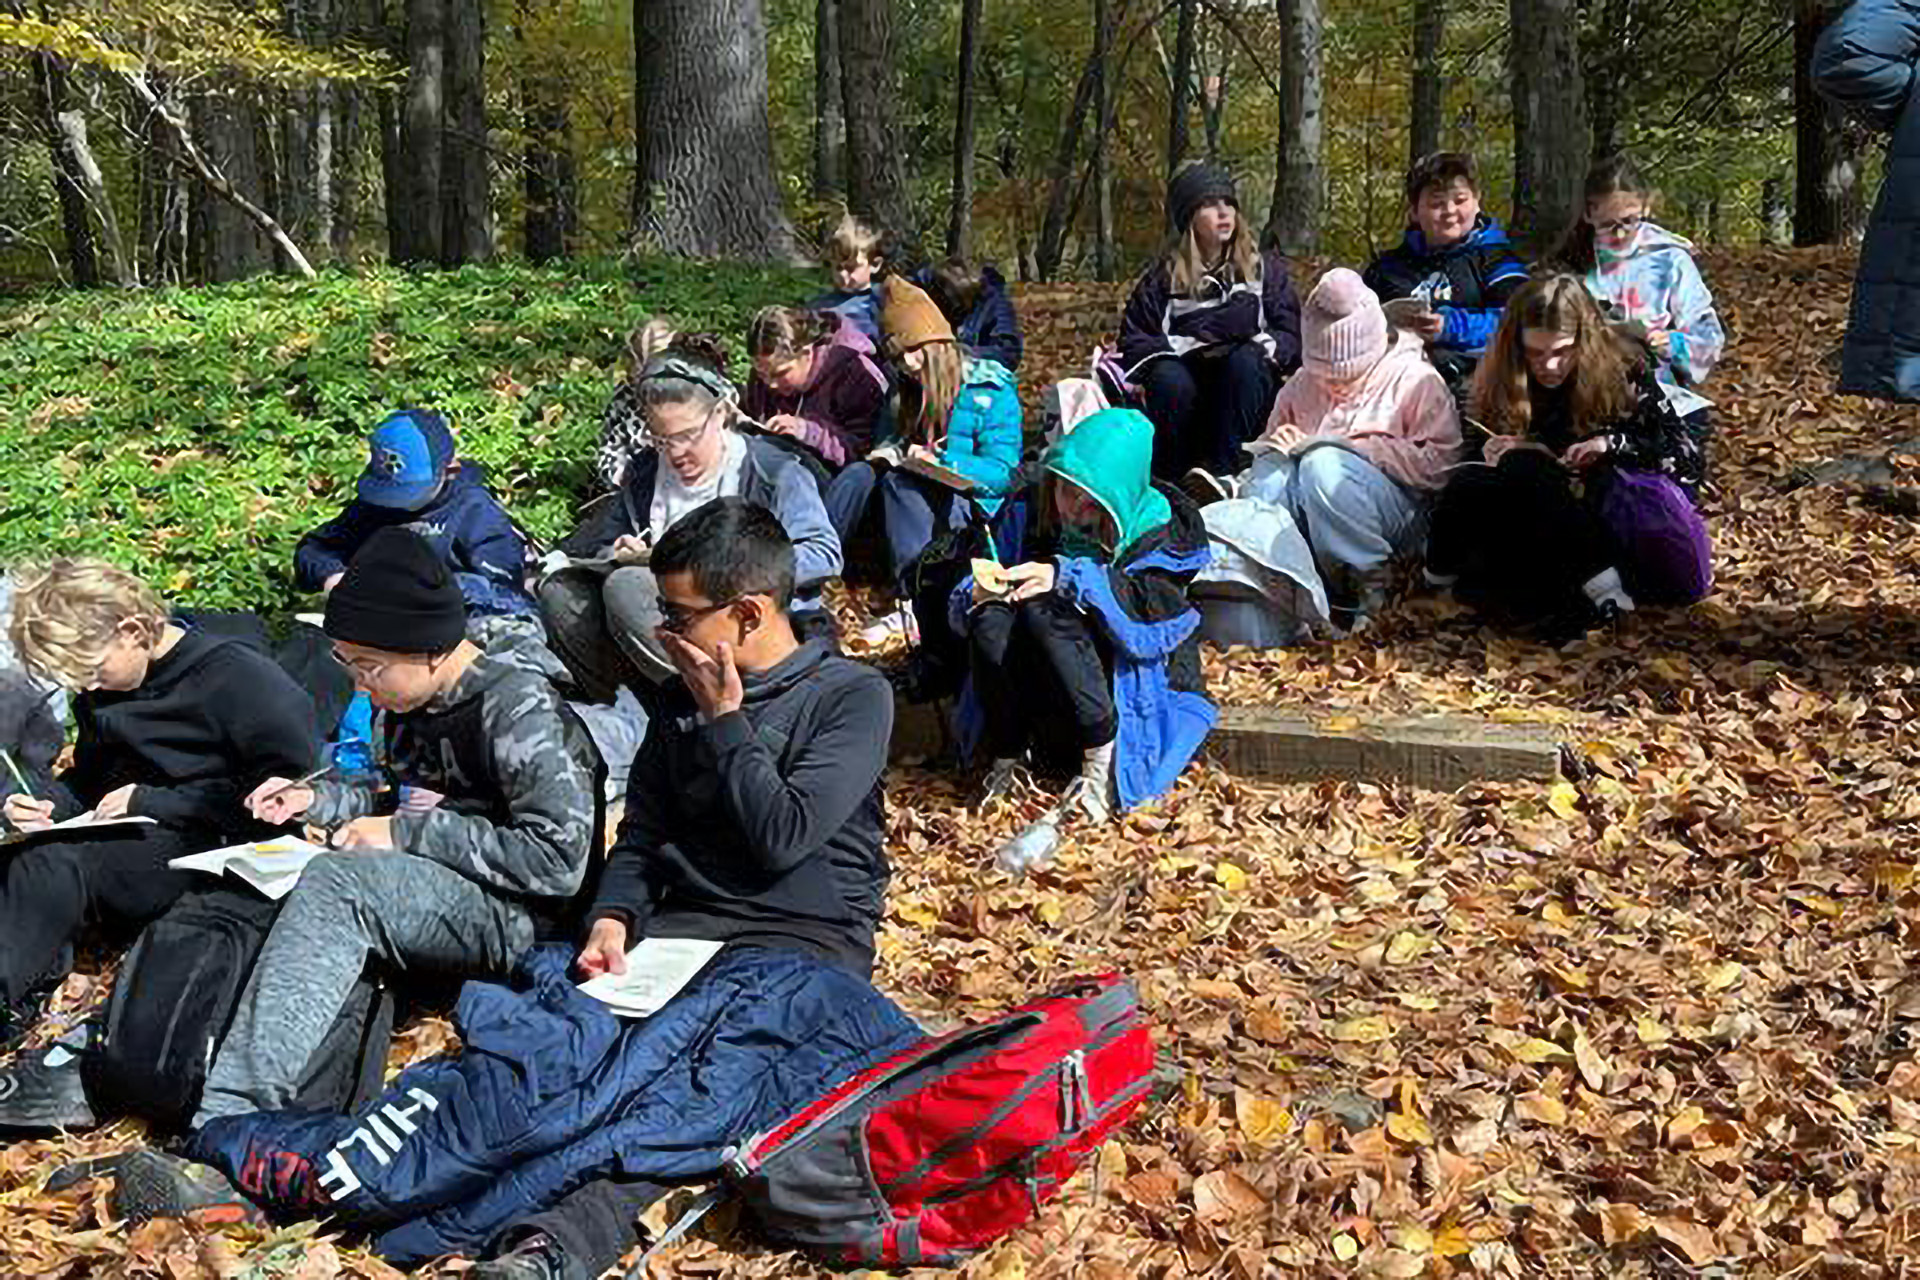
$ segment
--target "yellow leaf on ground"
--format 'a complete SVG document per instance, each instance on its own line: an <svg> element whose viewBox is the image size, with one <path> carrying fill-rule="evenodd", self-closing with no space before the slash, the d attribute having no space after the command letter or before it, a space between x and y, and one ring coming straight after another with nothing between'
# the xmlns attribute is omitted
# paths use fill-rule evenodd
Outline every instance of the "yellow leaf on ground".
<svg viewBox="0 0 1920 1280"><path fill-rule="evenodd" d="M1386 1018L1380 1014L1344 1020L1333 1027L1328 1034L1335 1040L1354 1043L1377 1043L1391 1038L1393 1031Z"/></svg>
<svg viewBox="0 0 1920 1280"><path fill-rule="evenodd" d="M1410 993L1396 993L1395 998L1402 1006L1410 1009L1422 1011L1430 1011L1439 1008L1439 1000L1429 995Z"/></svg>
<svg viewBox="0 0 1920 1280"><path fill-rule="evenodd" d="M1628 1203L1604 1203L1598 1209L1604 1243L1610 1246L1628 1243L1651 1228L1651 1218L1636 1205Z"/></svg>
<svg viewBox="0 0 1920 1280"><path fill-rule="evenodd" d="M1724 961L1708 968L1704 975L1705 984L1709 991L1723 990L1737 983L1744 974L1744 966L1736 961Z"/></svg>
<svg viewBox="0 0 1920 1280"><path fill-rule="evenodd" d="M1462 1227L1455 1225L1447 1228L1433 1237L1432 1252L1441 1257L1457 1257L1470 1253L1474 1245L1474 1241Z"/></svg>
<svg viewBox="0 0 1920 1280"><path fill-rule="evenodd" d="M1359 1242L1351 1235L1343 1232L1332 1237L1332 1250L1337 1260L1344 1262L1350 1261L1357 1257L1360 1250Z"/></svg>
<svg viewBox="0 0 1920 1280"><path fill-rule="evenodd" d="M1278 1100L1243 1089L1235 1089L1235 1115L1242 1134L1256 1146L1267 1147L1275 1145L1293 1129L1293 1119L1289 1110Z"/></svg>
<svg viewBox="0 0 1920 1280"><path fill-rule="evenodd" d="M1636 1035L1644 1044L1659 1044L1668 1041L1672 1034L1671 1029L1657 1019L1642 1014L1636 1019L1635 1026Z"/></svg>
<svg viewBox="0 0 1920 1280"><path fill-rule="evenodd" d="M1431 947L1432 941L1420 934L1409 930L1403 930L1395 935L1389 944L1385 954L1386 963L1398 965L1408 963L1422 954Z"/></svg>
<svg viewBox="0 0 1920 1280"><path fill-rule="evenodd" d="M1606 1060L1592 1045L1583 1030L1576 1033L1574 1043L1574 1058L1583 1079L1589 1088L1597 1093L1603 1092L1609 1065Z"/></svg>
<svg viewBox="0 0 1920 1280"><path fill-rule="evenodd" d="M1490 1037L1518 1061L1531 1064L1565 1060L1571 1056L1565 1048L1553 1042L1536 1037L1529 1037L1517 1032L1501 1030L1493 1033Z"/></svg>
<svg viewBox="0 0 1920 1280"><path fill-rule="evenodd" d="M1563 1127L1569 1115L1565 1106L1558 1098L1535 1091L1521 1095L1514 1102L1515 1113L1523 1118L1555 1127Z"/></svg>
<svg viewBox="0 0 1920 1280"><path fill-rule="evenodd" d="M1230 892L1240 892L1246 887L1249 877L1247 871L1232 862L1220 862L1214 868L1214 874L1219 883Z"/></svg>
<svg viewBox="0 0 1920 1280"><path fill-rule="evenodd" d="M1411 1145L1431 1145L1434 1140L1431 1129L1426 1120L1417 1115L1405 1112L1393 1112L1388 1115L1386 1122L1387 1131L1394 1137Z"/></svg>
<svg viewBox="0 0 1920 1280"><path fill-rule="evenodd" d="M1433 1236L1425 1227L1418 1224L1410 1224L1397 1228L1393 1233L1394 1244L1401 1249L1416 1253L1431 1251L1433 1244Z"/></svg>
<svg viewBox="0 0 1920 1280"><path fill-rule="evenodd" d="M1705 1265L1720 1256L1721 1250L1714 1233L1706 1226L1675 1217L1663 1217L1652 1220L1653 1230L1663 1239L1679 1248L1694 1265Z"/></svg>
<svg viewBox="0 0 1920 1280"><path fill-rule="evenodd" d="M1667 1123L1667 1139L1669 1143L1676 1144L1683 1140L1706 1121L1705 1111L1699 1105L1687 1105Z"/></svg>
<svg viewBox="0 0 1920 1280"><path fill-rule="evenodd" d="M1570 781L1560 780L1554 784L1549 793L1548 806L1553 813L1562 818L1570 821L1579 818L1580 792Z"/></svg>

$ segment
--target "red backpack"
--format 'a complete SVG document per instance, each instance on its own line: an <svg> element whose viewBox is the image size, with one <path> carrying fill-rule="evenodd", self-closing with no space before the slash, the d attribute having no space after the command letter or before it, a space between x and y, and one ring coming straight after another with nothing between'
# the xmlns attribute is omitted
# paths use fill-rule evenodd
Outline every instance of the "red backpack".
<svg viewBox="0 0 1920 1280"><path fill-rule="evenodd" d="M1153 1083L1155 1051L1135 989L1115 974L1085 978L994 1019L929 1040L864 1072L776 1128L746 1141L727 1163L727 1179L765 1235L834 1261L886 1267L951 1263L1031 1220L1096 1147L1138 1108Z"/></svg>

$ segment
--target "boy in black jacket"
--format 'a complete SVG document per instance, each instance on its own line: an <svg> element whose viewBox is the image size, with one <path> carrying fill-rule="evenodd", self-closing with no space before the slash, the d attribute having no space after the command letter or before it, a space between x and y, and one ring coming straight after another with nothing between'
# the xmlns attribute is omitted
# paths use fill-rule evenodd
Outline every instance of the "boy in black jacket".
<svg viewBox="0 0 1920 1280"><path fill-rule="evenodd" d="M1463 398L1479 359L1497 329L1506 304L1529 275L1497 219L1481 211L1473 157L1461 152L1437 152L1417 160L1407 176L1408 228L1402 244L1377 256L1364 273L1364 281L1384 303L1411 298L1426 303L1427 311L1406 324L1428 344L1429 355L1458 398Z"/></svg>
<svg viewBox="0 0 1920 1280"><path fill-rule="evenodd" d="M247 817L239 800L271 774L298 776L311 770L321 750L312 700L268 655L242 642L219 639L172 621L154 591L132 575L100 561L60 559L25 581L14 602L11 641L26 668L72 692L77 736L73 764L37 796L19 792L9 776L4 813L13 829L30 832L90 811L98 818L145 817L155 824L43 839L6 858L0 901L0 1049L11 1049L23 1039L72 961L68 944L89 919L135 928L162 914L195 877L167 866L173 857L272 834L275 828Z"/></svg>
<svg viewBox="0 0 1920 1280"><path fill-rule="evenodd" d="M627 809L601 881L579 967L584 975L624 972L626 952L644 937L693 938L775 950L798 950L865 977L869 973L890 870L885 856L882 782L894 705L888 683L875 669L834 655L823 641L798 641L787 611L795 578L792 543L772 514L737 497L710 502L675 524L651 554L665 616L662 638L681 675L633 765ZM521 1226L509 1252L471 1272L495 1280L556 1280L597 1275L632 1245L636 1210L661 1193L651 1184L596 1181Z"/></svg>

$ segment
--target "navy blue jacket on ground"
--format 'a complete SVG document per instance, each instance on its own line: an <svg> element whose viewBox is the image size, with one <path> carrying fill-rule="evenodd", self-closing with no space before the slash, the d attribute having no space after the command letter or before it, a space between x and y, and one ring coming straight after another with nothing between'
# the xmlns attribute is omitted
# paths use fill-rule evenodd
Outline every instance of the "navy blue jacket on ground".
<svg viewBox="0 0 1920 1280"><path fill-rule="evenodd" d="M537 616L537 608L523 585L527 540L486 485L484 470L477 462L462 461L437 499L418 511L404 511L353 499L339 515L302 537L295 551L295 582L304 591L320 591L328 578L343 571L348 561L377 529L398 525L410 529L426 539L455 575L471 613L478 615Z"/></svg>
<svg viewBox="0 0 1920 1280"><path fill-rule="evenodd" d="M982 283L979 297L971 313L954 326L956 338L971 353L979 357L996 361L1011 371L1017 371L1023 356L1024 344L1021 329L1005 278L996 268L989 265L981 267ZM933 273L931 268L923 268L913 276L913 282L923 289L929 288Z"/></svg>
<svg viewBox="0 0 1920 1280"><path fill-rule="evenodd" d="M1920 62L1920 0L1858 0L1828 26L1815 47L1810 71L1817 90L1844 110L1878 130L1891 133L1883 181L1860 251L1838 390L1902 402L1920 401L1920 109L1915 108L1916 64Z"/></svg>
<svg viewBox="0 0 1920 1280"><path fill-rule="evenodd" d="M867 1067L915 1044L922 1036L910 1019L862 979L799 952L730 946L665 1007L646 1020L622 1020L574 986L566 948L531 951L512 986L468 982L454 1014L464 1051L409 1068L376 1101L356 1114L286 1110L222 1117L196 1132L187 1154L218 1168L280 1221L319 1217L374 1236L375 1249L396 1265L413 1266L440 1255L481 1253L506 1229L593 1179L713 1180L728 1147L780 1121Z"/></svg>
<svg viewBox="0 0 1920 1280"><path fill-rule="evenodd" d="M1433 349L1435 364L1450 376L1469 370L1496 333L1506 303L1528 278L1528 269L1513 250L1509 238L1497 220L1483 213L1470 233L1458 243L1435 251L1428 248L1418 227L1409 227L1401 244L1377 256L1364 272L1364 281L1382 301L1419 297L1443 318L1445 326Z"/></svg>

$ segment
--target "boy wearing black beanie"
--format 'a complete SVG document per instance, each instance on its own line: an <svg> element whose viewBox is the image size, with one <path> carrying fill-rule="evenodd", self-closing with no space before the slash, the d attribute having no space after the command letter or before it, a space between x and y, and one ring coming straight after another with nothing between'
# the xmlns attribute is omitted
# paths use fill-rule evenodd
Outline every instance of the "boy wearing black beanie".
<svg viewBox="0 0 1920 1280"><path fill-rule="evenodd" d="M559 688L568 679L559 661L536 641L505 628L468 640L463 596L444 563L416 533L393 527L370 537L327 599L324 626L338 660L384 715L377 735L388 780L442 794L436 807L394 813L393 792L326 780L309 786L270 779L247 798L253 815L277 823L299 818L329 829L340 852L314 858L281 909L208 1076L196 1127L214 1116L284 1107L369 959L398 972L461 978L505 978L543 923L553 923L580 886L591 854L600 845L602 767L585 728L566 706Z"/></svg>

